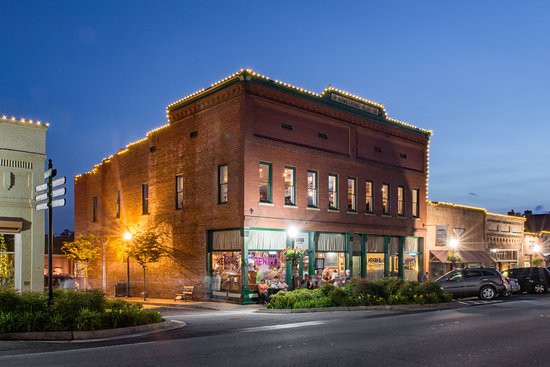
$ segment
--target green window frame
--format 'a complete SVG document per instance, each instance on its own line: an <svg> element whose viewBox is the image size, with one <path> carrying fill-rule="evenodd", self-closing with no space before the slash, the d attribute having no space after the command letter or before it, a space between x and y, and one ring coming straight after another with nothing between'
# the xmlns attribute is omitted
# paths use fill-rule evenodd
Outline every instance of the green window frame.
<svg viewBox="0 0 550 367"><path fill-rule="evenodd" d="M366 180L365 193L366 194L365 201L365 205L366 213L374 213L374 186L374 182L370 180Z"/></svg>
<svg viewBox="0 0 550 367"><path fill-rule="evenodd" d="M404 205L405 199L405 188L402 186L398 186L397 197L397 212L398 216L405 216L405 209Z"/></svg>
<svg viewBox="0 0 550 367"><path fill-rule="evenodd" d="M308 170L308 179L307 183L308 187L308 207L311 208L318 208L318 171L314 170Z"/></svg>
<svg viewBox="0 0 550 367"><path fill-rule="evenodd" d="M411 193L412 209L412 215L414 218L418 218L419 216L419 198L420 190L418 189L412 189Z"/></svg>
<svg viewBox="0 0 550 367"><path fill-rule="evenodd" d="M348 183L348 211L351 212L356 212L357 210L357 179L354 177L348 177L347 181Z"/></svg>
<svg viewBox="0 0 550 367"><path fill-rule="evenodd" d="M272 164L267 162L260 162L259 167L259 201L266 203L272 203Z"/></svg>
<svg viewBox="0 0 550 367"><path fill-rule="evenodd" d="M382 195L382 204L383 214L386 215L390 215L390 185L388 184L382 184L382 189L381 187Z"/></svg>
<svg viewBox="0 0 550 367"><path fill-rule="evenodd" d="M284 205L291 206L296 206L296 168L289 166L285 166L284 173Z"/></svg>
<svg viewBox="0 0 550 367"><path fill-rule="evenodd" d="M339 206L338 199L338 175L336 174L329 174L328 177L328 209L331 210L338 210Z"/></svg>
<svg viewBox="0 0 550 367"><path fill-rule="evenodd" d="M228 165L219 165L218 168L218 203L220 204L227 203L228 201Z"/></svg>

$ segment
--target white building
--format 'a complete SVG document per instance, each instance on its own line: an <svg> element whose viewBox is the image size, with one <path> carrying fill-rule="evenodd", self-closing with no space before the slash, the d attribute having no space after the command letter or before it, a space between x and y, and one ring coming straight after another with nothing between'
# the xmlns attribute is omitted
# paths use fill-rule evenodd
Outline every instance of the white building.
<svg viewBox="0 0 550 367"><path fill-rule="evenodd" d="M45 215L43 211L35 211L34 192L35 186L44 182L44 164L46 157L46 133L48 125L30 120L10 118L1 115L0 120L0 285L7 285L23 291L43 291L44 283Z"/></svg>

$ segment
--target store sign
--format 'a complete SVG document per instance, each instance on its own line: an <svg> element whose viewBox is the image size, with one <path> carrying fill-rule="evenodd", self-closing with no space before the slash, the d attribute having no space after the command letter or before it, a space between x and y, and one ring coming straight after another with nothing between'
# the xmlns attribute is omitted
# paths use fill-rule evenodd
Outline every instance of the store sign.
<svg viewBox="0 0 550 367"><path fill-rule="evenodd" d="M216 262L217 265L224 266L227 268L228 266L232 266L238 268L239 264L238 258L230 256L224 254L223 257L219 257Z"/></svg>
<svg viewBox="0 0 550 367"><path fill-rule="evenodd" d="M281 261L279 257L273 257L269 256L271 257L254 257L254 265L259 265L257 266L265 265L277 267L281 266Z"/></svg>
<svg viewBox="0 0 550 367"><path fill-rule="evenodd" d="M337 94L332 93L330 98L334 101L353 107L373 114L378 115L380 114L380 110L365 103L362 103L352 99L341 96Z"/></svg>
<svg viewBox="0 0 550 367"><path fill-rule="evenodd" d="M380 257L369 257L368 260L369 263L384 263L384 258Z"/></svg>

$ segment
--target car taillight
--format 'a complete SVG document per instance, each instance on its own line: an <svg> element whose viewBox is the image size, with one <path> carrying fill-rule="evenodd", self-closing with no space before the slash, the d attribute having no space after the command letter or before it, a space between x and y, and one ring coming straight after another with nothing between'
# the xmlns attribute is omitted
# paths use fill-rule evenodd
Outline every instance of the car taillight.
<svg viewBox="0 0 550 367"><path fill-rule="evenodd" d="M504 284L505 284L505 281L503 277L501 277L501 283Z"/></svg>

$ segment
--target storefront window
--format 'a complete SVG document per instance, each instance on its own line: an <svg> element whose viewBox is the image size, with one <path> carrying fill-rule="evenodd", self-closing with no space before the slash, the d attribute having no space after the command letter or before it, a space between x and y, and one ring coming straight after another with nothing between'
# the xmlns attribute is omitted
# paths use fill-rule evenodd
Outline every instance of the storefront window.
<svg viewBox="0 0 550 367"><path fill-rule="evenodd" d="M324 259L321 261L317 260L317 264L321 264L323 265L322 269L317 269L317 272L320 273L325 281L331 281L338 277L341 279L343 279L345 272L345 253L341 252L327 252L325 253L317 253L317 259Z"/></svg>
<svg viewBox="0 0 550 367"><path fill-rule="evenodd" d="M14 235L0 234L0 286L12 287L14 286L15 270L14 263L15 265L15 246Z"/></svg>
<svg viewBox="0 0 550 367"><path fill-rule="evenodd" d="M404 280L410 281L414 281L418 280L419 269L418 254L418 242L417 238L406 237L405 241L404 254Z"/></svg>
<svg viewBox="0 0 550 367"><path fill-rule="evenodd" d="M263 278L265 279L267 284L270 285L278 280L285 281L286 275L286 261L282 252L276 251L248 251L248 277L249 289L253 291L257 290L257 286Z"/></svg>
<svg viewBox="0 0 550 367"><path fill-rule="evenodd" d="M241 269L241 252L212 252L212 268L213 272L212 287L212 291L223 291L240 292L242 288Z"/></svg>
<svg viewBox="0 0 550 367"><path fill-rule="evenodd" d="M367 279L372 281L384 278L384 271L385 253L368 253L366 257L367 259Z"/></svg>

